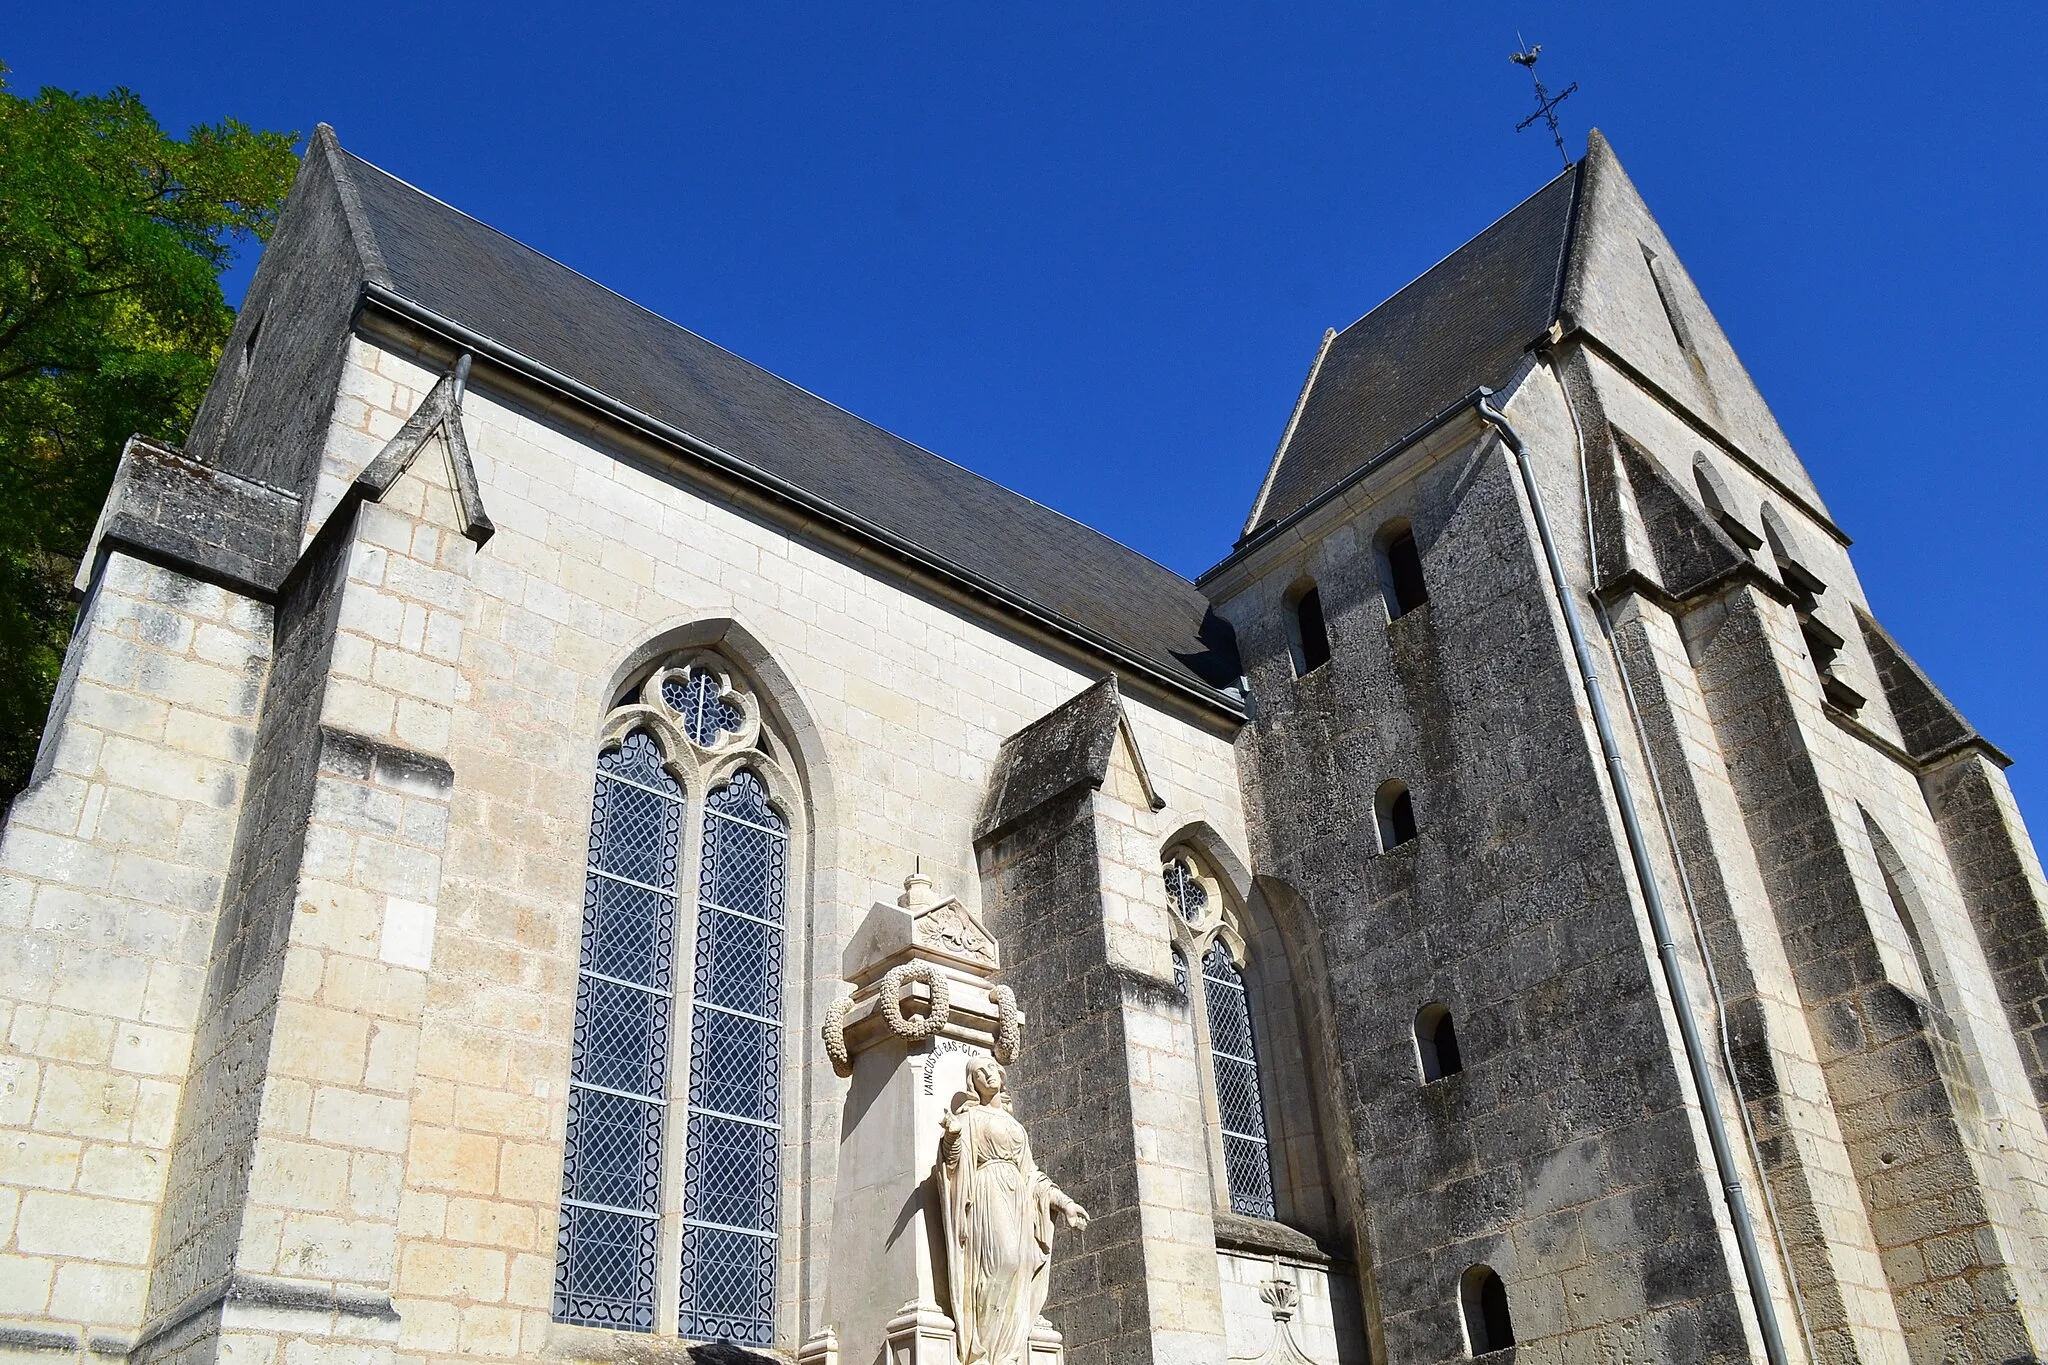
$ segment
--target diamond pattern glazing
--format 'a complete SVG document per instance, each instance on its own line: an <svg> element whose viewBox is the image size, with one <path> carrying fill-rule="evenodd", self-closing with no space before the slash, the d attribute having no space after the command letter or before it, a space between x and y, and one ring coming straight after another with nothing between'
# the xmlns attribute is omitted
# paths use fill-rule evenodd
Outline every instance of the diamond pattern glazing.
<svg viewBox="0 0 2048 1365"><path fill-rule="evenodd" d="M1208 903L1208 892L1185 859L1167 864L1163 874L1170 903L1183 920L1191 924L1199 922L1201 913Z"/></svg>
<svg viewBox="0 0 2048 1365"><path fill-rule="evenodd" d="M706 799L690 1036L689 1120L684 1171L684 1227L680 1282L681 1326L685 1336L769 1345L773 1337L780 1174L779 1088L782 948L787 870L787 826L769 803L766 787L755 773L743 770Z"/></svg>
<svg viewBox="0 0 2048 1365"><path fill-rule="evenodd" d="M1227 1181L1233 1212L1267 1218L1275 1216L1270 1162L1260 1086L1258 1062L1245 984L1224 946L1219 941L1211 946L1203 961L1204 991L1213 1074L1224 1139Z"/></svg>
<svg viewBox="0 0 2048 1365"><path fill-rule="evenodd" d="M663 701L679 718L686 733L694 743L707 748L715 744L724 733L737 732L742 726L743 718L738 708L722 697L717 679L706 670L692 669L686 677L670 677L664 680L661 689Z"/></svg>
<svg viewBox="0 0 2048 1365"><path fill-rule="evenodd" d="M553 1311L558 1320L646 1332L652 1330L659 1223L660 1157L668 1051L669 989L673 970L674 898L683 806L681 788L664 769L661 751L650 736L636 731L599 758L594 793L572 1054L570 1102L563 1165L563 1199Z"/></svg>
<svg viewBox="0 0 2048 1365"><path fill-rule="evenodd" d="M692 1058L690 1092L691 1107L777 1123L780 1027L701 1005L692 1012L691 1029Z"/></svg>
<svg viewBox="0 0 2048 1365"><path fill-rule="evenodd" d="M636 1218L605 1210L564 1206L558 1237L558 1257L553 1312L557 1321L640 1332L653 1331L654 1272L659 1226L655 1218Z"/></svg>
<svg viewBox="0 0 2048 1365"><path fill-rule="evenodd" d="M1276 1218L1276 1207L1272 1192L1270 1158L1266 1145L1227 1132L1224 1137L1226 1176L1230 1192L1232 1211L1244 1216L1271 1219Z"/></svg>
<svg viewBox="0 0 2048 1365"><path fill-rule="evenodd" d="M572 1060L572 1080L659 1099L667 1067L668 997L585 974L580 981Z"/></svg>
<svg viewBox="0 0 2048 1365"><path fill-rule="evenodd" d="M659 1211L657 1202L662 1114L661 1104L572 1086L564 1171L565 1198L653 1216Z"/></svg>
<svg viewBox="0 0 2048 1365"><path fill-rule="evenodd" d="M682 1240L683 1280L691 1291L685 1301L679 1324L683 1336L699 1339L726 1340L753 1346L772 1346L777 1245L775 1239L732 1230L685 1224Z"/></svg>

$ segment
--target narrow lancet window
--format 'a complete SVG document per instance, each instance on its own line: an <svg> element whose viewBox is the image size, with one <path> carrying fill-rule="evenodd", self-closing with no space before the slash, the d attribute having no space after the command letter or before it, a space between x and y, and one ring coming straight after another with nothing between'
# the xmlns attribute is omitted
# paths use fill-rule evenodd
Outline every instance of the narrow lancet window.
<svg viewBox="0 0 2048 1365"><path fill-rule="evenodd" d="M1289 626L1295 670L1298 676L1306 674L1328 662L1332 654L1319 589L1311 584L1292 598L1289 611Z"/></svg>
<svg viewBox="0 0 2048 1365"><path fill-rule="evenodd" d="M1226 1178L1232 1212L1270 1220L1276 1216L1273 1182L1255 1039L1245 982L1220 939L1211 945L1202 963L1212 1065L1225 1154Z"/></svg>
<svg viewBox="0 0 2048 1365"><path fill-rule="evenodd" d="M1417 1051L1425 1084L1456 1074L1462 1070L1462 1059L1451 1014L1442 1003L1431 1003L1418 1012L1415 1025Z"/></svg>
<svg viewBox="0 0 2048 1365"><path fill-rule="evenodd" d="M1375 808L1382 852L1389 851L1416 838L1418 831L1411 795L1405 785L1396 779L1382 785L1376 799Z"/></svg>
<svg viewBox="0 0 2048 1365"><path fill-rule="evenodd" d="M680 1330L684 1337L767 1346L773 1342L780 1182L781 977L788 854L787 824L771 805L762 779L744 768L706 799L691 1014L680 1294Z"/></svg>
<svg viewBox="0 0 2048 1365"><path fill-rule="evenodd" d="M1516 1343L1504 1284L1497 1273L1486 1265L1475 1265L1467 1270L1461 1280L1460 1299L1471 1355L1477 1357L1513 1347Z"/></svg>
<svg viewBox="0 0 2048 1365"><path fill-rule="evenodd" d="M1396 523L1380 532L1380 567L1386 604L1390 620L1396 619L1428 602L1429 595L1417 546L1411 530L1403 523Z"/></svg>
<svg viewBox="0 0 2048 1365"><path fill-rule="evenodd" d="M645 1332L653 1331L660 1210L660 1165L667 1076L678 847L684 809L682 789L665 769L659 747L646 733L635 732L599 759L593 804L573 1041L554 1314L561 1321Z"/></svg>

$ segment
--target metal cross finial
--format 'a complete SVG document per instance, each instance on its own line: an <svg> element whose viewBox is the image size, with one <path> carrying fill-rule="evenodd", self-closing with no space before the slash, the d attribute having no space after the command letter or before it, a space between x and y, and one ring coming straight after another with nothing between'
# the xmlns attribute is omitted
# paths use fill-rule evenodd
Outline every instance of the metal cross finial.
<svg viewBox="0 0 2048 1365"><path fill-rule="evenodd" d="M1571 161L1559 128L1556 107L1578 89L1578 83L1574 82L1554 96L1550 95L1535 69L1542 45L1526 45L1522 50L1510 54L1510 61L1527 69L1532 77L1537 103L1537 111L1516 125L1518 133L1540 120L1546 121L1566 169L1570 167Z"/></svg>

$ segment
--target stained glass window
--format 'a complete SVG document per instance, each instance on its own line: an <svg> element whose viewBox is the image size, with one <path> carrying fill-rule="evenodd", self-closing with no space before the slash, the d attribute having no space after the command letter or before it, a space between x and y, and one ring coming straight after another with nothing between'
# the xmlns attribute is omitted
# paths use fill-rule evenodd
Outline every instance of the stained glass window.
<svg viewBox="0 0 2048 1365"><path fill-rule="evenodd" d="M636 731L599 760L593 803L573 1040L554 1315L560 1321L644 1332L653 1331L660 1206L660 1155L665 1103L678 847L684 809L682 789L664 769L660 750L650 736Z"/></svg>
<svg viewBox="0 0 2048 1365"><path fill-rule="evenodd" d="M788 842L786 824L769 804L766 788L756 775L743 769L706 800L690 1027L691 1040L680 1289L680 1328L684 1337L772 1345L778 1241L780 1117L781 972Z"/></svg>
<svg viewBox="0 0 2048 1365"><path fill-rule="evenodd" d="M1260 1086L1259 1067L1245 982L1221 941L1212 943L1202 964L1210 1049L1224 1147L1227 1184L1232 1211L1243 1215L1271 1219L1276 1214L1268 1141Z"/></svg>
<svg viewBox="0 0 2048 1365"><path fill-rule="evenodd" d="M693 742L706 748L714 745L724 733L736 732L742 727L743 717L739 709L722 697L719 683L714 675L703 669L693 669L685 676L671 676L663 680L661 692L664 703L678 715L685 731Z"/></svg>
<svg viewBox="0 0 2048 1365"><path fill-rule="evenodd" d="M1199 878L1185 860L1176 860L1166 866L1163 874L1169 900L1182 919L1191 924L1198 923L1208 900L1208 895Z"/></svg>

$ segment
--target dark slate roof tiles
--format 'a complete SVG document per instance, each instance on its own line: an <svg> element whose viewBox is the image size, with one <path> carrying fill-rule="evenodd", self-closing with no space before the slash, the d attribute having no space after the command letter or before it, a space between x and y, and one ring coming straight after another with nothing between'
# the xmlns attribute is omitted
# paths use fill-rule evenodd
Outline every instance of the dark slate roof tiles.
<svg viewBox="0 0 2048 1365"><path fill-rule="evenodd" d="M1234 643L1195 585L1106 536L870 424L705 340L344 151L345 166L394 292L917 546L921 550L1083 628L1202 690L1228 686L1238 675Z"/></svg>
<svg viewBox="0 0 2048 1365"><path fill-rule="evenodd" d="M1501 387L1555 316L1579 173L1576 167L1561 174L1489 228L1335 337L1307 394L1251 528L1288 517L1482 385Z"/></svg>

